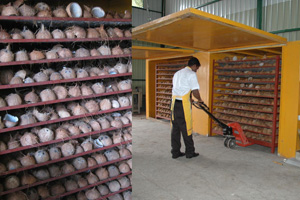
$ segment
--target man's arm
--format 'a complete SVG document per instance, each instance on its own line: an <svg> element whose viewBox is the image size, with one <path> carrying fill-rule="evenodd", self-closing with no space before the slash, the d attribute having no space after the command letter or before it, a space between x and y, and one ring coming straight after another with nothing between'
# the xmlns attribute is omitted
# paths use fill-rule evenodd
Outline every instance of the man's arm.
<svg viewBox="0 0 300 200"><path fill-rule="evenodd" d="M195 98L200 102L203 102L203 100L202 100L198 89L194 89L196 90L192 90L192 93Z"/></svg>

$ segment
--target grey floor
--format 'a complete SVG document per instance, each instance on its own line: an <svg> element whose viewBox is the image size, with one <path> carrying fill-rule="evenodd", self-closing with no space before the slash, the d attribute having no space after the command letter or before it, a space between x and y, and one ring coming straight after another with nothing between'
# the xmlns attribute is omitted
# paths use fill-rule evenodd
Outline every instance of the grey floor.
<svg viewBox="0 0 300 200"><path fill-rule="evenodd" d="M270 153L270 149L259 146L254 146L232 150L228 149L223 146L223 139L219 137L207 137L198 135L194 136L196 151L200 153L199 157L187 160L184 156L178 159L172 159L170 152L170 128L169 123L163 122L153 119L146 120L144 116L134 116L133 122L133 199L136 200L243 200L249 199L254 200L300 200L300 168L288 165L284 163L282 158Z"/></svg>

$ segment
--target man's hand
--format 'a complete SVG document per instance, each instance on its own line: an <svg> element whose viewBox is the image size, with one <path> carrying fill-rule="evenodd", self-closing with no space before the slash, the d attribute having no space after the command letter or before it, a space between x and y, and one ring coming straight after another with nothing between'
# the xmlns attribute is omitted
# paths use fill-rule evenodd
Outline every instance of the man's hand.
<svg viewBox="0 0 300 200"><path fill-rule="evenodd" d="M199 101L197 102L202 102L203 104L203 101L201 97L200 96L199 90L198 89L196 90L192 90L192 93L194 97Z"/></svg>

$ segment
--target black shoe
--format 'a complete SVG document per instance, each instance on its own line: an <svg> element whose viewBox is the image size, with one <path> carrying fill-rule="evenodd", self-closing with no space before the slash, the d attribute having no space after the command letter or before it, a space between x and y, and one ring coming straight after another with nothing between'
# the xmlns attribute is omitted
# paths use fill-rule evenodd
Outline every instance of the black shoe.
<svg viewBox="0 0 300 200"><path fill-rule="evenodd" d="M173 159L179 158L180 157L185 156L185 153L180 152L179 154L173 155L172 156Z"/></svg>
<svg viewBox="0 0 300 200"><path fill-rule="evenodd" d="M195 152L191 155L186 155L186 158L191 158L199 156L199 153L195 153Z"/></svg>

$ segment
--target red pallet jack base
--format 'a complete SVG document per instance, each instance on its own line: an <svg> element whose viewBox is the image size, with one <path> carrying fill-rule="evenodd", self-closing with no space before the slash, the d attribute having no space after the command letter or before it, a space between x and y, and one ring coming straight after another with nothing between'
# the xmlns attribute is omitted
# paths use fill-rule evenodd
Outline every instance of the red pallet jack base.
<svg viewBox="0 0 300 200"><path fill-rule="evenodd" d="M235 122L233 123L226 124L228 125L228 126L232 128L232 133L235 138L236 142L237 145L240 146L245 147L255 144L250 142L249 142L244 133L239 123Z"/></svg>

